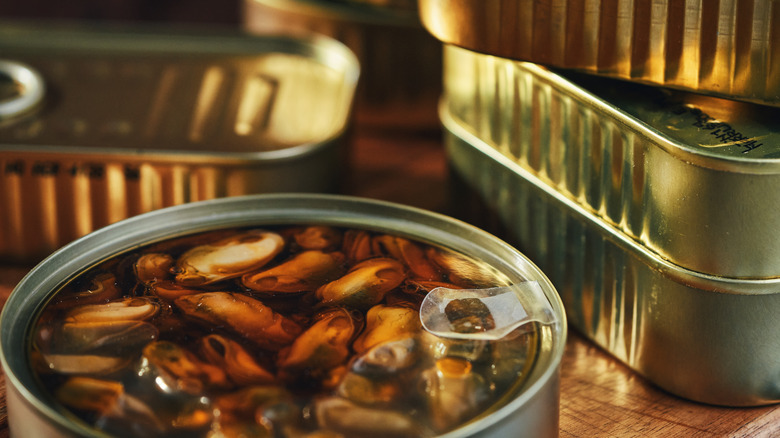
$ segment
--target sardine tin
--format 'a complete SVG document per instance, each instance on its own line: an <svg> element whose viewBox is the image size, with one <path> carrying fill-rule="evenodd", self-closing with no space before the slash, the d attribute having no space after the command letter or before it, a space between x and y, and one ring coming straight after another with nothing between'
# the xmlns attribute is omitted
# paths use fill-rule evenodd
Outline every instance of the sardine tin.
<svg viewBox="0 0 780 438"><path fill-rule="evenodd" d="M571 73L553 72L538 65L481 54L449 45L445 49L444 95L449 116L472 134L579 205L659 257L684 269L732 279L780 279L780 229L777 225L780 195L780 109Z"/></svg>
<svg viewBox="0 0 780 438"><path fill-rule="evenodd" d="M445 101L440 108L448 159L454 172L485 206L477 218L472 211L455 214L499 235L528 255L549 277L561 295L571 326L639 373L668 392L696 401L725 406L754 406L780 402L780 318L780 278L738 279L695 272L665 260L599 214L564 193L542 173L529 169L516 159L476 136L452 114Z"/></svg>
<svg viewBox="0 0 780 438"><path fill-rule="evenodd" d="M3 58L28 66L42 77L46 91L39 109L0 124L0 208L7 213L0 216L0 258L36 261L66 243L104 225L157 208L216 197L275 191L337 191L346 145L345 134L359 72L358 60L343 44L326 37L247 36L236 33L163 32L148 28L106 29L6 24L0 27L0 52Z"/></svg>
<svg viewBox="0 0 780 438"><path fill-rule="evenodd" d="M576 0L420 0L420 13L424 26L441 41L479 52L600 75L776 106L780 106L780 4L774 0L685 1L653 0L586 1Z"/></svg>
<svg viewBox="0 0 780 438"><path fill-rule="evenodd" d="M24 351L29 347L29 333L41 308L58 288L75 274L105 259L140 246L198 232L237 227L315 223L326 225L363 228L393 233L447 247L484 261L513 281L534 280L538 282L556 317L554 324L540 326L539 352L522 391L504 406L460 428L441 436L448 438L471 437L516 437L518 430L536 437L558 437L559 401L559 373L566 340L566 319L560 298L545 275L516 249L484 231L446 216L411 207L374 200L345 196L321 194L263 194L210 200L165 208L124 220L96 231L65 246L34 268L15 288L4 307L0 320L0 350L8 391L8 421L12 434L22 430L25 436L96 436L93 432L52 407L36 382Z"/></svg>

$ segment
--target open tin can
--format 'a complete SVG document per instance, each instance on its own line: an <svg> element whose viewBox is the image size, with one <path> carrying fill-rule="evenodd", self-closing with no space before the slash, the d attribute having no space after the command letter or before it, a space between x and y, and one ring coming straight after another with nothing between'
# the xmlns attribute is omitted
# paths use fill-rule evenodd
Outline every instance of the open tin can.
<svg viewBox="0 0 780 438"><path fill-rule="evenodd" d="M546 272L561 295L571 325L614 356L668 392L696 401L727 406L753 406L780 402L780 318L780 277L738 278L701 273L667 260L625 231L625 222L614 223L603 215L604 209L595 210L569 194L561 184L555 184L546 173L528 165L495 144L477 136L443 103L439 110L445 130L447 154L454 172L484 205L479 218L464 218L490 229L516 245ZM552 147L538 153L547 155L556 149ZM492 223L481 225L488 216Z"/></svg>
<svg viewBox="0 0 780 438"><path fill-rule="evenodd" d="M780 232L777 220L780 202L780 156L780 109L566 72L554 72L538 65L486 55L448 45L445 49L445 105L449 117L504 156L538 176L555 189L666 260L681 267L706 274L737 279L780 278Z"/></svg>
<svg viewBox="0 0 780 438"><path fill-rule="evenodd" d="M392 236L423 246L430 245L437 254L459 254L454 260L472 260L479 263L462 265L468 269L459 272L460 277L482 282L486 278L501 278L507 287L499 287L524 302L524 306L508 306L504 309L523 310L529 315L528 322L492 341L470 338L455 338L437 331L431 321L422 317L427 311L414 312L414 316L425 329L416 333L413 344L392 351L416 351L420 345L421 356L430 356L447 362L433 375L457 380L464 370L471 372L472 368L451 365L473 360L474 371L483 366L478 362L484 354L495 355L500 351L516 353L506 355L482 377L463 385L449 397L437 398L446 418L461 410L462 404L484 389L503 393L481 412L473 411L464 423L435 430L425 427L415 429L415 436L513 436L522 435L545 437L558 435L559 369L565 344L566 322L560 298L544 274L517 250L482 230L448 217L409 207L378 201L333 195L269 194L217 199L166 208L134 217L100 229L62 248L32 270L17 286L5 306L0 323L2 360L6 375L9 425L13 433L22 433L26 436L99 436L103 434L65 408L68 398L60 398L62 391L47 392L43 385L51 371L66 373L57 379L65 387L76 380L84 383L83 367L68 370L69 366L80 363L84 367L99 366L109 353L92 351L88 361L66 361L70 365L62 367L64 355L73 360L80 353L73 348L59 354L42 347L49 339L63 339L64 325L50 332L41 317L51 311L58 312L65 303L72 303L67 288L78 283L79 275L96 268L130 266L120 260L139 251L146 254L158 254L162 251L172 251L180 242L171 239L185 238L197 248L229 230L263 229L266 237L279 231L287 243L286 252L298 247L305 248L323 238L344 248L354 248L346 243L362 241L346 238L350 230L381 236ZM336 406L349 405L352 399L348 394L357 394L363 406L358 411L368 416L350 416L350 409L337 409L325 423L328 430L340 430L348 435L351 427L368 428L380 423L383 436L396 431L383 421L392 408L385 396L394 393L383 386L381 402L373 404L366 398L371 391L366 387L356 392L343 392L339 383L338 398L344 398ZM170 373L154 372L156 360L147 350L172 342L162 325L157 335L147 340L144 349L133 362L142 365L137 374L133 369L123 376L144 379L172 392L199 387L189 380L187 385L171 385ZM182 418L230 418L227 408L219 404L220 394L211 393L207 396L193 395L201 415L178 415L179 423L162 422L170 428L180 427L178 433L194 434L191 423ZM163 416L169 406L177 406L177 400L168 398L166 406L159 409L138 409L138 402L154 404L150 396L139 396L133 393L142 383L130 384L121 379L126 390L123 407L138 412ZM420 309L426 309L426 303L440 287L427 291L415 288L416 292L398 288L397 284L378 301L369 303L370 307L392 307L391 300L422 293ZM179 288L168 317L183 309L181 300L189 301L195 297L223 295L228 288L225 276L204 294L190 295ZM327 375L343 383L349 376L363 369L378 370L363 355L351 361L345 366L346 374L336 371ZM438 379L424 384L404 384L400 392L402 398L421 391L426 394L437 394L445 388ZM318 289L313 296L321 300L319 307L332 310L346 306L353 310L345 314L354 315L365 310L366 301L336 302L323 300ZM248 350L254 342L281 341L272 331L247 331L241 345ZM276 363L276 375L296 368L286 368L287 359L295 356L297 341L310 333L310 327L296 338L286 357L278 353L283 360ZM289 381L287 388L294 388L298 378L305 379L320 375L314 371L328 356L320 360L313 360L305 373ZM212 338L242 318L230 318L223 321L221 327L212 327L205 337ZM179 344L196 352L199 329L186 332L190 342ZM308 421L314 419L321 425L324 407L306 409ZM390 379L389 385L413 376L413 382L432 374L414 371L406 377ZM139 280L152 271L140 270L140 256L132 264L134 274ZM295 305L286 309L274 307L275 311L288 317L306 306ZM285 333L294 324L307 325L306 319L299 318L282 323ZM425 412L436 412L430 407L414 407L418 420L427 418ZM394 259L410 268L403 281L408 285L412 276L411 260ZM224 423L205 423L193 430L207 431L215 427L226 427ZM84 295L79 292L80 305L65 312L72 317L85 313L70 313L75 309L85 309ZM368 342L361 334L350 347L357 351ZM126 433L156 422L135 421ZM514 381L498 385L488 384L503 375ZM534 287L535 294L521 293L514 285ZM276 411L276 419L288 418L287 414L295 409ZM162 277L155 277L154 290L161 293ZM534 308L540 308L545 317L531 321L530 316L537 314ZM459 288L451 298L455 301L469 290ZM387 263L391 255L366 258ZM175 269L167 273L178 276L192 271ZM365 331L373 327L369 316L365 318ZM240 245L252 245L255 240L242 238ZM220 367L233 379L230 365ZM252 315L249 320L262 319L263 312ZM150 302L164 303L167 298L160 296ZM188 260L189 250L175 257ZM387 279L393 276L384 268L382 277ZM109 415L101 425L117 420ZM469 322L476 314L464 311ZM433 253L426 251L426 260L433 260ZM101 409L104 405L91 403L92 409ZM514 370L506 375L501 370L507 367ZM347 327L341 327L337 333L348 333ZM412 366L423 362L416 359L408 363ZM48 365L39 369L41 357ZM142 300L144 294L136 294L134 300ZM217 405L222 409L220 416L215 414ZM261 295L253 295L256 300L266 300ZM90 378L91 383L107 377ZM422 339L432 340L433 344L425 344ZM275 296L276 301L291 298ZM254 299L246 295L241 302ZM197 289L196 282L186 287ZM377 358L407 357L393 355ZM206 302L199 298L202 309ZM345 427L343 418L350 418ZM228 272L223 264L222 274ZM238 276L228 281L238 281Z"/></svg>
<svg viewBox="0 0 780 438"><path fill-rule="evenodd" d="M37 261L60 246L109 223L158 208L217 197L269 192L334 192L340 189L339 177L346 162L347 132L360 65L352 52L342 44L326 37L251 36L211 31L160 32L146 28L108 29L80 26L46 26L4 24L0 27L1 85L5 93L0 108L0 208L7 213L0 218L0 258Z"/></svg>

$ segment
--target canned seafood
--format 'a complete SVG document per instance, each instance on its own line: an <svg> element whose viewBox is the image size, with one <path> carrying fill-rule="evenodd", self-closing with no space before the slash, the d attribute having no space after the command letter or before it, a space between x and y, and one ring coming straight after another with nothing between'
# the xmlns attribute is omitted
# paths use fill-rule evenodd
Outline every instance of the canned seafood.
<svg viewBox="0 0 780 438"><path fill-rule="evenodd" d="M416 0L392 0L388 1L356 0L340 1L326 0L244 0L244 27L252 33L277 32L315 33L323 34L343 42L357 55L361 65L361 80L354 100L358 109L355 113L356 121L367 127L382 127L393 126L397 128L420 129L438 126L436 105L441 92L441 44L423 28L418 15Z"/></svg>
<svg viewBox="0 0 780 438"><path fill-rule="evenodd" d="M447 154L454 171L486 206L481 216L495 216L495 232L515 244L544 270L560 293L571 325L627 365L667 391L695 401L728 406L750 406L780 402L780 338L776 335L780 330L780 278L740 279L699 273L672 263L647 248L619 227L568 195L542 173L538 173L475 135L451 114L446 104L441 104L440 113L445 128Z"/></svg>
<svg viewBox="0 0 780 438"><path fill-rule="evenodd" d="M780 22L780 8L776 0L740 0L717 2L702 0L673 1L667 0L601 1L589 2L577 0L420 0L420 13L424 26L441 41L479 52L600 75L766 104L780 107L780 47L777 29Z"/></svg>
<svg viewBox="0 0 780 438"><path fill-rule="evenodd" d="M471 133L572 200L672 264L707 274L738 279L780 278L780 229L777 225L777 213L780 209L780 192L771 188L780 187L780 109L569 73L555 73L537 65L481 54L452 46L445 47L444 101L450 115Z"/></svg>
<svg viewBox="0 0 780 438"><path fill-rule="evenodd" d="M452 218L401 205L336 195L269 194L217 199L166 208L127 219L94 232L62 248L36 267L19 283L5 305L0 322L0 344L8 391L8 412L10 431L28 436L96 436L127 426L123 431L192 434L243 427L304 432L313 428L365 434L378 423L382 436L464 436L558 436L558 373L565 343L566 322L559 296L542 272L516 250L490 234ZM388 326L381 321L397 321L381 314L396 310L405 323ZM302 258L312 256L334 261L309 263ZM248 319L239 309L247 306L255 310ZM86 394L101 393L98 405Z"/></svg>
<svg viewBox="0 0 780 438"><path fill-rule="evenodd" d="M37 261L60 246L95 229L133 215L185 202L244 194L281 191L325 192L338 190L347 146L346 132L359 71L355 55L342 44L326 37L295 38L279 36L252 37L236 34L181 32L156 33L147 29L106 30L74 27L43 27L3 24L0 28L0 54L9 60L0 64L8 78L18 77L22 64L31 79L23 87L8 86L10 96L1 107L16 103L15 116L0 124L0 208L7 213L0 216L0 258Z"/></svg>

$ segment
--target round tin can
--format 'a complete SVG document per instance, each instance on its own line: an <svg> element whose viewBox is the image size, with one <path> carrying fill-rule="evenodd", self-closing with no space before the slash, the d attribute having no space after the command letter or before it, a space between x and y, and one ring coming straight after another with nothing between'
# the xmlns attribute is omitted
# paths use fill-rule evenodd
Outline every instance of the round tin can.
<svg viewBox="0 0 780 438"><path fill-rule="evenodd" d="M14 436L105 436L100 432L86 426L58 408L37 381L29 355L34 324L43 308L63 285L79 274L103 261L144 246L195 233L245 227L312 224L363 229L397 235L446 248L483 262L514 284L530 280L538 285L540 292L536 303L542 302L552 317L545 323L532 325L537 332L536 352L520 389L475 419L441 436L452 437L481 436L557 436L559 412L559 371L566 339L566 321L561 300L547 277L528 259L508 244L480 229L448 217L415 208L379 201L336 195L273 194L224 198L181 205L158 210L118 222L96 231L60 249L38 265L20 282L6 303L0 320L2 363L6 376L9 427Z"/></svg>

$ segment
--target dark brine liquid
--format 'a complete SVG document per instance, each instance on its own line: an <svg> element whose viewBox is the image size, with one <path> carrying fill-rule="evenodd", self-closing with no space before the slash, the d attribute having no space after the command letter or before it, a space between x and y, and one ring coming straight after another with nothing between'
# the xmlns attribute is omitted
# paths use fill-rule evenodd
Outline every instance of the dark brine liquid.
<svg viewBox="0 0 780 438"><path fill-rule="evenodd" d="M484 288L507 285L507 278L487 265L444 248L383 233L315 225L223 230L170 240L107 260L74 278L44 307L33 335L30 358L39 379L57 404L91 426L119 436L256 436L260 437L434 436L454 429L485 414L517 394L532 362L538 340L536 332L525 327L495 341L455 339L435 336L421 327L419 307L428 292L437 287ZM476 302L464 300L446 308L453 327L479 331L493 324Z"/></svg>

